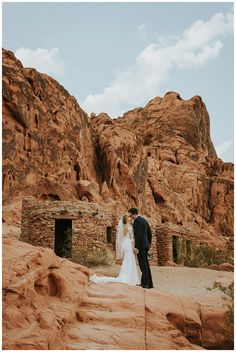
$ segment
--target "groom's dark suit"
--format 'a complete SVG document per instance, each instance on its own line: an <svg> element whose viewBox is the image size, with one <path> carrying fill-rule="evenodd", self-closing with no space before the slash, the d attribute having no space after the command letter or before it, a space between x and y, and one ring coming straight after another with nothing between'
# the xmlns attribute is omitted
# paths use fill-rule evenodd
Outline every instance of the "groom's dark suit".
<svg viewBox="0 0 236 352"><path fill-rule="evenodd" d="M135 241L135 247L140 251L137 255L139 263L140 268L141 272L142 270L141 285L145 287L152 288L153 286L151 272L148 260L148 251L151 245L152 236L151 231L149 224L143 217L139 216L137 216L133 224L134 233Z"/></svg>

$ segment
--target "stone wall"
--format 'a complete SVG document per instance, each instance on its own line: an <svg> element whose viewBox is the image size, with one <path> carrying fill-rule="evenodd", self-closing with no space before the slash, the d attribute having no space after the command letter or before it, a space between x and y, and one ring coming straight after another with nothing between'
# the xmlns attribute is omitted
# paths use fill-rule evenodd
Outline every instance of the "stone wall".
<svg viewBox="0 0 236 352"><path fill-rule="evenodd" d="M193 266L192 260L200 250L203 255L208 255L210 260L216 260L223 256L227 261L227 256L233 257L233 242L231 241L231 237L227 238L225 237L221 242L217 242L217 237L209 236L203 229L201 233L193 231L192 228L167 222L156 226L157 259L157 265L164 266L172 266L176 264L187 265L191 262Z"/></svg>
<svg viewBox="0 0 236 352"><path fill-rule="evenodd" d="M100 205L93 203L88 203L80 201L53 201L37 202L34 197L25 197L22 204L22 223L20 239L33 245L47 247L54 250L55 242L55 221L58 219L72 219L72 256L74 251L81 249L91 248L95 245L102 246L106 245L107 241L107 229L108 227L112 228L113 245L117 221L111 210L105 208Z"/></svg>
<svg viewBox="0 0 236 352"><path fill-rule="evenodd" d="M208 244L208 241L200 241L196 235L196 233L190 232L190 230L183 226L169 223L165 223L161 225L158 225L156 228L157 254L157 264L161 266L173 266L174 262L173 257L174 257L173 248L173 236L175 236L180 240L178 240L180 247L183 247L182 239L191 241L192 246L196 246L198 244Z"/></svg>
<svg viewBox="0 0 236 352"><path fill-rule="evenodd" d="M94 203L89 203L81 201L39 201L31 195L23 198L22 207L22 218L20 239L33 245L55 249L55 221L58 219L72 219L72 257L82 249L84 251L96 248L106 248L115 249L116 234L118 221L121 214L117 214L114 209L104 205L104 206ZM152 231L151 264L157 265L157 248L155 232L156 225L154 220L145 217L149 223ZM107 237L107 231L111 234Z"/></svg>

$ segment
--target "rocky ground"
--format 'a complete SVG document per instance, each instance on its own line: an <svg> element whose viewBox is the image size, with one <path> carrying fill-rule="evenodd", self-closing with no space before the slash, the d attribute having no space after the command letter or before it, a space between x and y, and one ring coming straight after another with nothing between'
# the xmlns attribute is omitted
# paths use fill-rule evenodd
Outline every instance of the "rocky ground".
<svg viewBox="0 0 236 352"><path fill-rule="evenodd" d="M134 287L122 284L95 284L88 282L89 272L87 268L58 257L50 249L32 246L14 239L4 238L3 246L3 349L10 349L156 349L215 349L232 348L230 333L230 328L225 319L225 302L217 292L208 292L204 286L210 286L214 280L221 279L225 284L232 281L232 273L218 272L202 269L176 268L152 268L156 288L151 290L145 290L140 287Z"/></svg>

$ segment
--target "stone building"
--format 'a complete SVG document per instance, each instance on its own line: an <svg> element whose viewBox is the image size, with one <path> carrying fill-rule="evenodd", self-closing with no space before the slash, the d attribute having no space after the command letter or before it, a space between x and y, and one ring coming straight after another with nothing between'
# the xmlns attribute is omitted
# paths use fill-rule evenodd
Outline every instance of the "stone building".
<svg viewBox="0 0 236 352"><path fill-rule="evenodd" d="M112 209L108 209L98 204L79 201L37 201L35 197L28 196L23 199L22 206L22 211L21 232L20 239L33 245L51 248L58 255L62 257L73 257L76 251L88 249L95 247L106 247L114 248L115 244L117 219L112 212Z"/></svg>
<svg viewBox="0 0 236 352"><path fill-rule="evenodd" d="M99 204L81 201L63 201L53 200L38 201L35 197L28 196L23 199L22 204L22 208L21 231L20 240L36 246L40 246L50 248L60 257L73 257L77 251L86 250L92 250L96 248L109 248L115 250L116 234L118 221L121 214L117 214L112 208L106 207ZM151 264L157 264L156 241L155 230L154 225L150 219L147 219L151 226L153 235L152 246L152 255Z"/></svg>
<svg viewBox="0 0 236 352"><path fill-rule="evenodd" d="M157 242L157 249L158 265L163 266L170 266L174 265L174 263L178 264L181 260L181 256L190 256L192 248L193 242L191 242L195 240L195 236L191 236L189 232L185 227L176 225L169 223L165 223L158 226L156 230Z"/></svg>
<svg viewBox="0 0 236 352"><path fill-rule="evenodd" d="M100 204L82 201L37 200L35 197L27 196L22 200L21 240L33 245L51 248L60 257L74 258L79 253L89 252L98 248L102 248L115 250L116 235L118 222L121 215L116 208L106 204ZM232 241L222 236L216 236L212 234L206 233L202 230L201 236L191 228L166 222L167 223L157 224L154 219L150 219L144 216L148 221L151 227L152 233L152 241L150 262L152 265L167 266L172 266L176 264L187 265L192 256L200 246L208 246L216 248L223 248L233 253Z"/></svg>
<svg viewBox="0 0 236 352"><path fill-rule="evenodd" d="M217 236L213 234L207 234L203 232L199 235L199 233L187 227L181 225L177 225L168 222L163 224L156 226L157 259L157 265L162 266L172 266L178 264L188 265L189 260L191 259L196 251L200 249L203 250L207 247L210 250L222 251L227 252L232 254L233 252L232 238L228 238L221 236Z"/></svg>
<svg viewBox="0 0 236 352"><path fill-rule="evenodd" d="M122 214L117 214L116 210L110 206L81 201L66 201L50 200L38 201L35 197L27 196L22 200L22 210L21 231L20 240L29 243L33 245L46 247L54 250L56 254L62 257L72 257L77 253L82 250L98 248L109 248L115 250L116 235L119 218ZM153 233L151 256L151 264L157 265L156 237L155 234L155 225L152 220L145 217L149 222Z"/></svg>

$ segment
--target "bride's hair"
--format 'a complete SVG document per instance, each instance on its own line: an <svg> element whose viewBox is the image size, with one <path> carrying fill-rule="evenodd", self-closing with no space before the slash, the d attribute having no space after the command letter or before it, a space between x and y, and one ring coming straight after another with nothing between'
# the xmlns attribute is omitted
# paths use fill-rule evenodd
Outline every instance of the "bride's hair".
<svg viewBox="0 0 236 352"><path fill-rule="evenodd" d="M122 217L123 227L123 235L125 235L129 226L129 221L128 223L129 218L127 214L126 214Z"/></svg>
<svg viewBox="0 0 236 352"><path fill-rule="evenodd" d="M126 214L122 217L122 221L124 225L127 224L128 220L128 216Z"/></svg>

